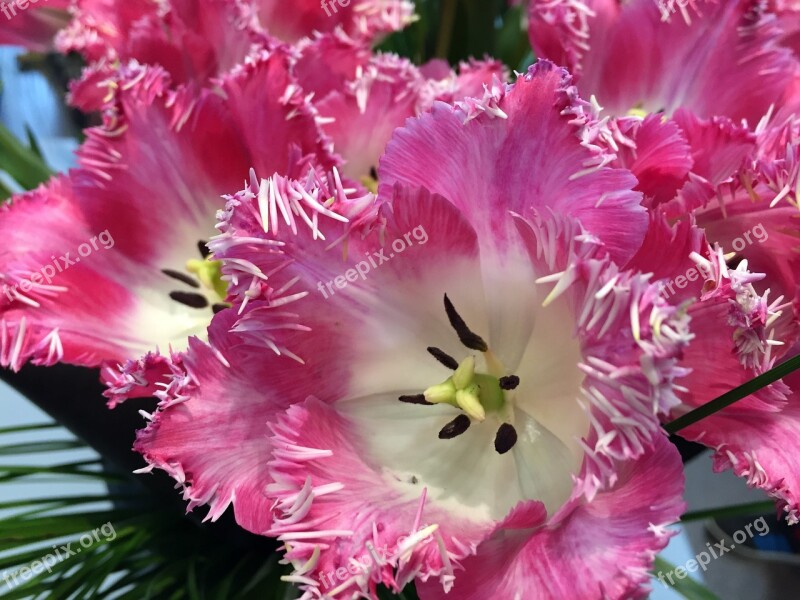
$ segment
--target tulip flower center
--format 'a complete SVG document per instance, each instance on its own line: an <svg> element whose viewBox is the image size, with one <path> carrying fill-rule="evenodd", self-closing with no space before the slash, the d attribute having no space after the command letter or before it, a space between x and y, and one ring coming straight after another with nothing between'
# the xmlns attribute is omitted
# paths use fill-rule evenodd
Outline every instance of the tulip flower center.
<svg viewBox="0 0 800 600"><path fill-rule="evenodd" d="M169 295L172 300L193 309L207 309L210 305L214 313L221 311L229 305L224 302L227 294L227 283L221 279L221 261L211 259L203 241L199 241L197 245L203 258L193 258L188 260L185 265L185 272L165 268L162 273L173 279L181 282L192 288L192 291L181 289L171 291Z"/></svg>
<svg viewBox="0 0 800 600"><path fill-rule="evenodd" d="M372 464L380 465L387 482L412 497L424 487L429 497L454 511L468 512L476 519L503 519L521 500L539 499L553 515L569 497L585 456L584 442L591 423L581 404L583 381L581 343L574 338L570 308L564 303L525 302L534 315L527 324L520 319L520 332L487 314L478 290L470 299L471 286L464 286L459 278L451 283L445 279L444 315L440 315L443 295L435 295L434 306L419 307L426 324L415 328L413 313L398 331L386 328L386 339L376 342L388 351L403 348L403 357L376 351L370 335L364 335L365 367L354 374L348 399L337 403L337 410L358 434L359 447ZM528 292L523 274L508 277L509 309L517 310L519 295ZM459 291L460 304L454 305L456 294L449 287ZM441 289L442 279L437 279L436 288Z"/></svg>
<svg viewBox="0 0 800 600"><path fill-rule="evenodd" d="M374 194L378 194L378 180L377 171L375 167L371 167L368 175L361 176L360 181L365 188L370 192Z"/></svg>
<svg viewBox="0 0 800 600"><path fill-rule="evenodd" d="M431 405L445 403L460 409L464 412L445 425L439 433L439 439L451 439L465 433L473 421L484 422L489 414L500 424L495 437L495 450L502 455L513 448L517 440L517 433L509 418L509 406L505 392L515 389L520 382L516 375L506 375L504 368L481 337L471 331L445 294L444 302L447 315L460 340L466 347L483 353L488 373L477 373L475 356L469 356L460 363L440 349L433 347L427 349L431 355L445 366L454 370L453 374L443 382L429 387L421 394L399 396L400 401L412 404Z"/></svg>
<svg viewBox="0 0 800 600"><path fill-rule="evenodd" d="M187 271L197 276L197 277L206 290L214 292L219 300L224 301L227 294L227 283L221 279L221 261L206 258L204 259L190 259L186 265Z"/></svg>

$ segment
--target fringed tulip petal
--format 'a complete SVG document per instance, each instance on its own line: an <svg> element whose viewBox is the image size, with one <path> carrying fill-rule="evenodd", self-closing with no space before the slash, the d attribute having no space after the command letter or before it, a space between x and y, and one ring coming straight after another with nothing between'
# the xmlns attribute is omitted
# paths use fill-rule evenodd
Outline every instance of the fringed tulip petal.
<svg viewBox="0 0 800 600"><path fill-rule="evenodd" d="M462 561L451 592L445 595L435 583L424 583L417 587L421 600L444 600L453 596L466 600L482 600L486 598L545 600L593 600L599 598L618 600L642 599L648 597L651 566L655 555L666 546L671 534L667 526L677 520L683 510L682 493L682 465L677 450L662 437L640 460L617 465L619 481L589 502L577 496L546 524L540 507L532 502L522 503L497 527L491 536L479 545L476 554Z"/></svg>
<svg viewBox="0 0 800 600"><path fill-rule="evenodd" d="M537 55L565 65L576 74L578 87L583 95L594 94L602 106L617 116L625 116L629 111L664 112L670 115L679 108L686 108L701 117L726 116L735 120L746 119L754 127L775 102L781 102L797 71L798 65L790 50L780 47L781 31L774 16L764 10L764 3L758 0L744 0L709 2L657 2L653 0L635 0L621 4L607 0L533 0L530 4L530 38Z"/></svg>

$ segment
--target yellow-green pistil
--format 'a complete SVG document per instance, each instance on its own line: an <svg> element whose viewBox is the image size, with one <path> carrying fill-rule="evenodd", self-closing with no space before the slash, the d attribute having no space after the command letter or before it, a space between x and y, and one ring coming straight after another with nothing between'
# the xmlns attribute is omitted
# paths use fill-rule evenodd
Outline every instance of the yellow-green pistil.
<svg viewBox="0 0 800 600"><path fill-rule="evenodd" d="M399 401L411 404L428 405L446 403L464 411L440 429L439 439L451 439L465 433L470 426L470 418L482 423L486 418L487 412L494 413L501 424L495 437L495 450L502 455L512 449L517 441L517 433L512 423L513 415L506 405L505 390L514 390L519 384L519 378L514 375L504 375L504 368L490 350L487 343L469 328L445 293L444 300L445 310L449 321L463 345L468 349L483 352L489 374L475 373L475 356L469 356L460 363L439 348L427 347L428 352L445 367L455 372L443 382L429 387L421 394L400 396Z"/></svg>
<svg viewBox="0 0 800 600"><path fill-rule="evenodd" d="M187 261L186 268L188 272L194 274L205 288L216 292L220 300L223 302L227 295L227 283L222 280L221 261L206 258L204 259L191 259Z"/></svg>
<svg viewBox="0 0 800 600"><path fill-rule="evenodd" d="M211 305L212 310L216 313L230 306L224 302L227 295L227 284L222 278L221 262L210 257L207 250L205 242L200 241L197 246L202 258L189 259L185 265L185 272L168 268L162 269L162 273L172 279L180 282L193 290L189 290L184 287L169 292L169 298L185 306L196 309L206 309Z"/></svg>
<svg viewBox="0 0 800 600"><path fill-rule="evenodd" d="M459 408L472 418L481 422L485 420L486 412L499 412L505 404L505 395L498 378L488 375L475 372L475 359L472 355L461 362L453 375L440 384L429 387L423 393L426 402L433 404L447 403Z"/></svg>

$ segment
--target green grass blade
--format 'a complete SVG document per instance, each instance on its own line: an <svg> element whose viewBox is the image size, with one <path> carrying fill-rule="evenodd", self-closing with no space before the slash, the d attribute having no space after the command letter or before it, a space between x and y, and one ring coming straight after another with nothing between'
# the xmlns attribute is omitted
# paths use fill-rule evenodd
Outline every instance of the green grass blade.
<svg viewBox="0 0 800 600"><path fill-rule="evenodd" d="M15 426L4 428L0 428L0 435L23 432L60 428L61 426L56 423L45 423L41 424L34 424Z"/></svg>
<svg viewBox="0 0 800 600"><path fill-rule="evenodd" d="M52 173L45 163L34 150L28 148L18 140L14 136L8 129L0 124L0 169L4 170L25 189L33 189L50 178Z"/></svg>
<svg viewBox="0 0 800 600"><path fill-rule="evenodd" d="M4 446L0 446L0 456L27 454L63 451L84 448L87 446L78 440L65 440L63 441L47 441L23 443Z"/></svg>

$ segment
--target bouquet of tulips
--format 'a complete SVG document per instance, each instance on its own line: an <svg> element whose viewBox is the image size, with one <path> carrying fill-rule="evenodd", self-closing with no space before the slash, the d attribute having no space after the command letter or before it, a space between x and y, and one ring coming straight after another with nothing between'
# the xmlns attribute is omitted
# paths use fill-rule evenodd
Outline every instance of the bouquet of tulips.
<svg viewBox="0 0 800 600"><path fill-rule="evenodd" d="M91 0L4 0L0 40L42 52L80 55L82 67L70 84L66 102L93 120L77 153L77 167L9 199L0 210L0 364L11 371L64 364L94 369L109 408L93 408L98 424L131 404L140 414L134 447L140 480L162 471L174 479L183 508L213 522L230 513L239 529L277 542L261 553L285 564L281 580L304 599L372 599L407 589L423 600L617 600L647 597L653 564L685 510L683 464L674 436L712 448L714 470L729 470L770 495L781 520L800 520L800 303L800 7L778 0L531 0L509 4L503 0Z"/></svg>

